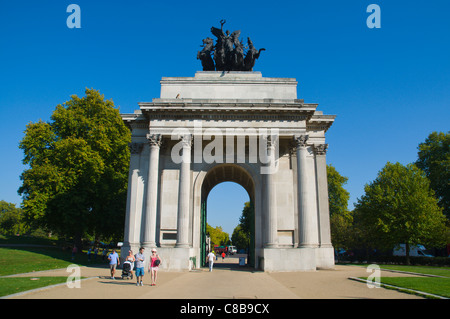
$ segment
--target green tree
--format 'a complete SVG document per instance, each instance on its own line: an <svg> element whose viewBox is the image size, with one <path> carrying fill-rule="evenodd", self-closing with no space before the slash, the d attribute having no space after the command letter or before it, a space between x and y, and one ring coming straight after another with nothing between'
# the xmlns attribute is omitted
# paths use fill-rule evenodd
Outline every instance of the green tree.
<svg viewBox="0 0 450 319"><path fill-rule="evenodd" d="M251 232L251 228L252 222L251 223L253 211L250 202L246 202L245 201L243 210L241 215L239 219L240 225L242 229L248 236L249 237Z"/></svg>
<svg viewBox="0 0 450 319"><path fill-rule="evenodd" d="M23 214L21 208L16 208L15 204L6 202L3 199L0 203L0 233L7 235L23 234L27 229L26 225L23 222Z"/></svg>
<svg viewBox="0 0 450 319"><path fill-rule="evenodd" d="M206 226L206 232L209 236L211 240L211 244L213 248L214 245L223 246L228 245L230 241L229 238L229 234L223 231L222 227L218 226L214 228L208 224Z"/></svg>
<svg viewBox="0 0 450 319"><path fill-rule="evenodd" d="M418 159L416 163L417 167L423 170L430 181L430 186L435 192L436 196L439 200L439 204L443 209L444 214L450 219L450 133L437 132L433 132L427 138L424 143L420 143L418 147Z"/></svg>
<svg viewBox="0 0 450 319"><path fill-rule="evenodd" d="M240 249L248 249L250 246L250 240L253 215L253 209L250 202L245 202L243 210L241 215L239 219L239 225L233 230L232 239L233 244Z"/></svg>
<svg viewBox="0 0 450 319"><path fill-rule="evenodd" d="M119 112L111 100L107 100L96 90L86 89L83 99L73 95L69 101L56 107L49 123L41 121L28 124L24 136L19 146L24 152L24 163L30 167L21 174L22 185L18 191L23 197L23 209L28 222L45 228L61 235L72 236L79 245L83 236L89 234L97 237L121 237L125 212L129 154L128 144L131 140L130 130L124 125Z"/></svg>
<svg viewBox="0 0 450 319"><path fill-rule="evenodd" d="M373 182L365 186L365 194L360 198L355 206L355 216L361 231L374 247L392 249L396 244L405 243L408 251L406 260L409 264L409 246L420 244L435 246L443 245L446 231L445 220L442 210L438 205L429 181L423 172L413 164L405 166L399 163L392 164L388 162Z"/></svg>
<svg viewBox="0 0 450 319"><path fill-rule="evenodd" d="M238 225L233 231L232 237L231 237L233 245L237 247L237 249L246 249L250 246L250 241L249 234L247 233L243 230L242 225Z"/></svg>
<svg viewBox="0 0 450 319"><path fill-rule="evenodd" d="M353 220L352 214L348 209L348 202L350 195L348 191L344 187L348 180L348 178L340 175L338 171L331 165L327 165L328 190L329 198L330 224L332 239L332 243L335 248L343 248L347 249L350 247L352 240L352 233L351 229Z"/></svg>
<svg viewBox="0 0 450 319"><path fill-rule="evenodd" d="M338 213L344 214L348 212L348 201L350 197L349 193L344 187L348 180L348 178L340 175L338 171L331 165L327 165L328 190L329 198L329 205L330 215Z"/></svg>

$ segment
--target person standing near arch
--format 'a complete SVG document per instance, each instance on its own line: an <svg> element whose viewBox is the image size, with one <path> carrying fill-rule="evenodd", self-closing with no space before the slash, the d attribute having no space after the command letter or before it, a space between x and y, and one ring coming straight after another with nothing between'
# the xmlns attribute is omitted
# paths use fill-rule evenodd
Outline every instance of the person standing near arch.
<svg viewBox="0 0 450 319"><path fill-rule="evenodd" d="M151 286L156 286L157 274L158 269L159 271L159 266L161 262L161 259L158 254L157 256L157 251L154 247L152 250L152 254L150 257L149 272L151 273L151 277L152 283L151 281Z"/></svg>
<svg viewBox="0 0 450 319"><path fill-rule="evenodd" d="M115 279L114 274L115 276L116 266L120 264L120 260L118 255L115 249L114 250L113 248L112 253L110 253L108 257L110 268L111 275L111 279Z"/></svg>
<svg viewBox="0 0 450 319"><path fill-rule="evenodd" d="M139 253L135 255L135 269L136 280L137 278L136 286L143 286L144 266L145 257L144 254L144 249L142 246L139 250Z"/></svg>
<svg viewBox="0 0 450 319"><path fill-rule="evenodd" d="M209 263L209 271L212 272L214 262L215 258L215 255L213 251L212 251L208 254L207 258Z"/></svg>

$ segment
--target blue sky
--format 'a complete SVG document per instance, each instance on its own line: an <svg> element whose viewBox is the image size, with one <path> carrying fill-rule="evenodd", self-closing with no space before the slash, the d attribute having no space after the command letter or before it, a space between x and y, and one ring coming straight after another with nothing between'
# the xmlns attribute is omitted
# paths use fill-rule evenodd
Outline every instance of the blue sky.
<svg viewBox="0 0 450 319"><path fill-rule="evenodd" d="M298 97L309 103L319 103L318 110L338 116L327 134L328 150L327 161L350 180L346 186L351 195L349 207L362 195L364 185L373 180L387 161L407 164L416 160L418 145L433 131L449 131L450 105L450 2L446 0L418 1L347 0L343 1L167 1L59 0L21 1L0 1L0 147L2 151L0 159L0 199L20 205L21 199L16 192L21 183L19 177L24 168L21 162L24 154L17 148L26 124L41 119L47 122L56 105L68 101L73 93L83 97L86 87L97 89L120 108L122 113L130 113L139 108L137 104L159 96L159 80L165 76L192 76L202 67L196 56L203 39L209 36L211 26L220 27L219 20L227 19L225 28L232 31L240 29L242 38L250 36L257 48L266 47L254 69L266 77L292 77L298 80ZM244 202L248 197L243 188L235 184L224 183L213 189L208 204L209 224L222 226L230 233L237 223ZM81 29L68 29L66 7L73 2L81 7ZM373 2L381 7L381 29L368 29L366 7Z"/></svg>

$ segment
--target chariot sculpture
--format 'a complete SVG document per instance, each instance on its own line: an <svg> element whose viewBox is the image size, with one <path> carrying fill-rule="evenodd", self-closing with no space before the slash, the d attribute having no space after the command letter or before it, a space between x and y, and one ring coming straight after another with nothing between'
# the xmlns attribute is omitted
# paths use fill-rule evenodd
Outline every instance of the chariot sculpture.
<svg viewBox="0 0 450 319"><path fill-rule="evenodd" d="M257 50L248 36L247 41L247 47L239 38L241 31L239 30L231 33L227 30L225 33L223 30L223 26L226 22L226 20L220 20L221 28L211 27L211 33L217 38L215 46L213 39L208 37L203 40L202 50L197 53L197 59L201 60L203 69L203 71L252 71L256 61L259 57L261 52L265 50L264 48Z"/></svg>

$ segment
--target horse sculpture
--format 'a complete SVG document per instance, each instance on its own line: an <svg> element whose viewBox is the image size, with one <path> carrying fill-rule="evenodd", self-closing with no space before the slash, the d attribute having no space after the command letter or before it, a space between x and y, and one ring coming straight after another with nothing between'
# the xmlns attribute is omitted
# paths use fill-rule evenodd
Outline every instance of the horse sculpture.
<svg viewBox="0 0 450 319"><path fill-rule="evenodd" d="M217 38L215 46L213 40L209 37L203 40L203 50L198 52L197 59L201 60L204 71L252 71L256 61L259 57L261 52L265 50L264 48L257 51L249 37L248 40L248 48L247 53L244 58L244 45L240 39L239 41L240 30L231 33L227 30L225 33L223 30L223 26L227 20L220 20L221 28L211 27L211 33Z"/></svg>
<svg viewBox="0 0 450 319"><path fill-rule="evenodd" d="M214 49L214 43L213 39L209 38L204 39L203 42L203 47L202 51L199 51L197 55L197 59L200 59L202 63L203 70L206 71L214 71L215 67L214 62L211 56L211 54Z"/></svg>

